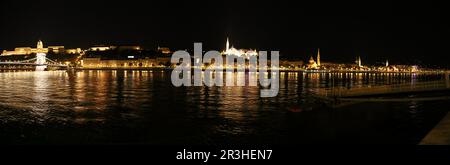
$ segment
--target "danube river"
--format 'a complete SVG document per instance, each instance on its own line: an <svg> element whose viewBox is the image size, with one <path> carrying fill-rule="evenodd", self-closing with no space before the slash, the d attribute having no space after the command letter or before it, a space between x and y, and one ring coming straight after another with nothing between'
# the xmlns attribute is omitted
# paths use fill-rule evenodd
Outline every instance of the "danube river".
<svg viewBox="0 0 450 165"><path fill-rule="evenodd" d="M260 98L259 87L174 87L170 79L171 71L83 70L79 71L11 72L0 72L0 143L11 144L164 144L287 144L349 143L417 144L448 111L449 100L425 101L373 102L357 102L333 108L323 99L315 95L315 91L320 88L327 88L339 86L349 88L426 81L443 79L442 75L435 74L353 73L318 73L284 72L280 73L280 90L278 96L273 98ZM406 97L417 97L408 94Z"/></svg>

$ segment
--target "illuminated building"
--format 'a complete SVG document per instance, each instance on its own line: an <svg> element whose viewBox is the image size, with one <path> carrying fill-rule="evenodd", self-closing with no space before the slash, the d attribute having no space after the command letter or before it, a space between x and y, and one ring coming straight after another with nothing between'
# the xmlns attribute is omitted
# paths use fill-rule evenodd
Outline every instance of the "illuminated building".
<svg viewBox="0 0 450 165"><path fill-rule="evenodd" d="M131 46L125 45L127 46L121 45L123 46L112 46L112 49L116 49L120 51L127 50L141 50L141 47L139 46Z"/></svg>
<svg viewBox="0 0 450 165"><path fill-rule="evenodd" d="M13 50L15 51L5 51L1 54L4 55L26 55L34 53L37 53L37 51L39 47L43 48L43 44L42 41L38 41L37 46L37 48L25 47L18 47Z"/></svg>
<svg viewBox="0 0 450 165"><path fill-rule="evenodd" d="M319 69L321 65L320 58L320 49L318 49L317 56L317 63L312 56L310 57L309 62L306 67L308 68L306 69Z"/></svg>
<svg viewBox="0 0 450 165"><path fill-rule="evenodd" d="M153 67L157 65L157 63L156 59L142 59L122 60L103 60L99 58L84 58L82 61L83 68L140 68Z"/></svg>
<svg viewBox="0 0 450 165"><path fill-rule="evenodd" d="M415 66L411 66L411 72L418 72L419 71L418 66L414 65Z"/></svg>
<svg viewBox="0 0 450 165"><path fill-rule="evenodd" d="M88 49L90 51L106 51L112 49L112 46L95 46Z"/></svg>
<svg viewBox="0 0 450 165"><path fill-rule="evenodd" d="M318 67L317 63L316 62L312 56L311 56L309 60L309 62L307 66L307 69L317 69Z"/></svg>
<svg viewBox="0 0 450 165"><path fill-rule="evenodd" d="M40 39L37 43L36 48L26 47L18 47L11 51L4 50L1 55L3 56L20 55L27 55L41 53L47 53L52 52L58 54L63 53L67 53L67 52L64 47L65 46L48 46L48 48L46 48L45 49L44 44ZM82 49L78 48L74 50L69 51L72 53L81 53L81 50Z"/></svg>
<svg viewBox="0 0 450 165"><path fill-rule="evenodd" d="M27 55L32 53L32 48L30 47L17 47L19 48L15 48L14 51L10 51L4 50L2 54L3 56L14 55Z"/></svg>
<svg viewBox="0 0 450 165"><path fill-rule="evenodd" d="M82 52L81 48L78 48L74 49L67 49L65 50L66 54L78 54L82 53Z"/></svg>
<svg viewBox="0 0 450 165"><path fill-rule="evenodd" d="M64 46L49 46L48 48L48 52L53 52L57 54L64 52L65 52L65 50Z"/></svg>
<svg viewBox="0 0 450 165"><path fill-rule="evenodd" d="M150 53L144 49L139 46L119 45L117 46L97 46L89 48L85 53L81 62L81 66L84 68L100 69L104 68L105 69L109 68L128 69L149 68L166 66L170 66L170 57L159 57L154 54Z"/></svg>
<svg viewBox="0 0 450 165"><path fill-rule="evenodd" d="M167 47L159 47L158 45L157 51L162 53L163 54L170 54L173 52Z"/></svg>
<svg viewBox="0 0 450 165"><path fill-rule="evenodd" d="M26 47L18 47L13 50L15 51L3 51L2 55L4 56L13 55L27 55L35 53L48 53L48 48L44 48L44 46L43 42L39 40L37 43L37 44L36 48Z"/></svg>
<svg viewBox="0 0 450 165"><path fill-rule="evenodd" d="M99 45L101 46L97 46L91 47L87 50L90 51L104 51L113 50L115 49L120 51L125 50L141 50L141 47L139 46L107 46Z"/></svg>
<svg viewBox="0 0 450 165"><path fill-rule="evenodd" d="M154 58L136 59L132 58L128 59L112 59L90 58L83 58L83 60L81 60L82 67L85 68L101 69L102 68L121 68L125 69L140 68L145 68L162 67L170 63L170 58L166 58L158 57L159 58Z"/></svg>
<svg viewBox="0 0 450 165"><path fill-rule="evenodd" d="M232 46L230 47L229 39L227 37L226 46L226 50L221 53L225 55L230 55L234 56L243 57L247 59L252 56L257 56L258 54L256 50L250 49L237 49Z"/></svg>
<svg viewBox="0 0 450 165"><path fill-rule="evenodd" d="M280 67L287 69L301 69L304 64L305 63L301 60L291 59L280 59L280 63L279 61Z"/></svg>

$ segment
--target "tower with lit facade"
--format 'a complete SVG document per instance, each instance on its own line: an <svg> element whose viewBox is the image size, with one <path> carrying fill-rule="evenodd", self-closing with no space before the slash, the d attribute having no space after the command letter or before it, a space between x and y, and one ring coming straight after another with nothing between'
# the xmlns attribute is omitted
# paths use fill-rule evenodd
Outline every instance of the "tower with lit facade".
<svg viewBox="0 0 450 165"><path fill-rule="evenodd" d="M357 61L355 61L358 66L358 67L362 67L361 57L359 55L358 58L355 60Z"/></svg>
<svg viewBox="0 0 450 165"><path fill-rule="evenodd" d="M40 39L37 43L37 47L35 48L39 49L43 49L44 47L43 43Z"/></svg>
<svg viewBox="0 0 450 165"><path fill-rule="evenodd" d="M225 51L226 50L229 50L229 40L227 36L226 47Z"/></svg>
<svg viewBox="0 0 450 165"><path fill-rule="evenodd" d="M44 46L42 41L40 39L37 43L36 52L37 50L36 57L36 62L37 66L36 67L36 71L43 71L48 67L45 65L46 61L46 54L44 50Z"/></svg>
<svg viewBox="0 0 450 165"><path fill-rule="evenodd" d="M320 48L318 49L317 60L317 66L321 66L320 59Z"/></svg>

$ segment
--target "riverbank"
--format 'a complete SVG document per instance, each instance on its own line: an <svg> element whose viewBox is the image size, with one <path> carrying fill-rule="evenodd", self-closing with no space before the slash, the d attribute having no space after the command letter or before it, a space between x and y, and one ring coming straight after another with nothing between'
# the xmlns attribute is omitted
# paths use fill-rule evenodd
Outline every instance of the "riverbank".
<svg viewBox="0 0 450 165"><path fill-rule="evenodd" d="M392 73L413 74L443 74L448 72L444 70L428 71L409 72L403 71L374 71L354 70L319 70L299 69L280 69L279 72L294 72L315 73ZM171 67L141 67L143 68L137 67L130 68L122 67L110 67L94 68L79 67L75 68L71 68L71 69L82 70L171 70L175 69ZM249 72L249 69L245 69L245 72ZM202 70L205 71L204 67ZM226 71L226 69L223 70ZM195 68L190 68L193 69Z"/></svg>
<svg viewBox="0 0 450 165"><path fill-rule="evenodd" d="M450 111L425 137L420 143L420 145L450 145Z"/></svg>

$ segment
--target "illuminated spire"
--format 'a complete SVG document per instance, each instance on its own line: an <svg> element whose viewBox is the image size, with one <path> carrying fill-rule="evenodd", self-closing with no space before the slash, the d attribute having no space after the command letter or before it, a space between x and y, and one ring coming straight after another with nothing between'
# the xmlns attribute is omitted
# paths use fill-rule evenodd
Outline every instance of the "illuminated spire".
<svg viewBox="0 0 450 165"><path fill-rule="evenodd" d="M320 66L321 65L320 60L320 48L318 49L317 60L317 65Z"/></svg>
<svg viewBox="0 0 450 165"><path fill-rule="evenodd" d="M229 50L229 40L227 36L226 46L226 50L225 51Z"/></svg>
<svg viewBox="0 0 450 165"><path fill-rule="evenodd" d="M361 67L362 67L362 64L360 56L358 56L358 66Z"/></svg>
<svg viewBox="0 0 450 165"><path fill-rule="evenodd" d="M386 67L390 66L389 65L389 63L387 59L386 61Z"/></svg>

